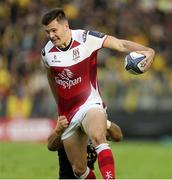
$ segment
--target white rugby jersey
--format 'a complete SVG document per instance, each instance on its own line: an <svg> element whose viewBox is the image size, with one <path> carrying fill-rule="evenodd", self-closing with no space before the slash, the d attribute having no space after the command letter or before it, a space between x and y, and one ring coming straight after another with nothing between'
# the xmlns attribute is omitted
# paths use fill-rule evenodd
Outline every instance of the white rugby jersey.
<svg viewBox="0 0 172 180"><path fill-rule="evenodd" d="M79 108L88 103L103 103L99 92L97 80L97 54L98 50L102 48L102 44L107 36L99 32L93 31L76 30L72 30L72 42L68 50L63 51L56 47L54 45L50 40L42 51L42 58L44 63L46 67L50 68L50 70L55 81L55 92L58 98L56 101L58 109L58 114L66 116L69 122L73 116L79 109Z"/></svg>

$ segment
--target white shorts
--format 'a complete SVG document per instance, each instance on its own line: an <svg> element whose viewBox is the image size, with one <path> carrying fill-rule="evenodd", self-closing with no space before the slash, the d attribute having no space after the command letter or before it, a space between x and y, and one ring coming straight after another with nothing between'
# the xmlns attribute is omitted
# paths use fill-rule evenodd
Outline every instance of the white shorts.
<svg viewBox="0 0 172 180"><path fill-rule="evenodd" d="M106 113L106 109L103 107L102 103L94 103L90 104L85 104L85 105L80 107L80 108L77 112L73 117L71 120L70 124L69 124L68 128L66 128L61 137L62 140L69 138L79 127L81 127L82 120L83 120L85 116L89 109L90 110L92 108L98 108L102 110L102 111Z"/></svg>

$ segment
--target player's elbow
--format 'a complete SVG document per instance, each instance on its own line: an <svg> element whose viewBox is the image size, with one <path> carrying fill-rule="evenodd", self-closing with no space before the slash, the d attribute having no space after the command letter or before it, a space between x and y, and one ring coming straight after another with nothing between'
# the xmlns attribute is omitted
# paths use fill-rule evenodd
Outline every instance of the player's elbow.
<svg viewBox="0 0 172 180"><path fill-rule="evenodd" d="M118 130L116 134L116 138L114 140L117 142L121 141L123 139L123 135L120 127L118 127Z"/></svg>
<svg viewBox="0 0 172 180"><path fill-rule="evenodd" d="M109 128L107 132L108 132L109 139L112 139L110 140L118 142L121 141L123 139L123 135L120 127L117 125L113 123L112 123L110 128Z"/></svg>
<svg viewBox="0 0 172 180"><path fill-rule="evenodd" d="M118 142L122 140L123 139L123 135L120 127L118 126L117 125L116 134L114 140L114 141Z"/></svg>
<svg viewBox="0 0 172 180"><path fill-rule="evenodd" d="M61 141L60 142L56 141L58 142L54 143L53 144L48 142L48 143L47 147L49 151L56 151L63 147L63 145Z"/></svg>
<svg viewBox="0 0 172 180"><path fill-rule="evenodd" d="M57 147L56 146L52 146L49 142L47 146L47 147L49 151L56 151L57 149Z"/></svg>

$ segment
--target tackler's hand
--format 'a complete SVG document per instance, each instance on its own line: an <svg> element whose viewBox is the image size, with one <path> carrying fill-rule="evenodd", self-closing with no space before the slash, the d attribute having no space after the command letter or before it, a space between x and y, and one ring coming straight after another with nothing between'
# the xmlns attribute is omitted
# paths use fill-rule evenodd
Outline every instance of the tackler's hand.
<svg viewBox="0 0 172 180"><path fill-rule="evenodd" d="M55 131L57 132L61 131L62 132L68 127L69 123L66 117L64 116L59 116L57 120L57 125L56 123Z"/></svg>

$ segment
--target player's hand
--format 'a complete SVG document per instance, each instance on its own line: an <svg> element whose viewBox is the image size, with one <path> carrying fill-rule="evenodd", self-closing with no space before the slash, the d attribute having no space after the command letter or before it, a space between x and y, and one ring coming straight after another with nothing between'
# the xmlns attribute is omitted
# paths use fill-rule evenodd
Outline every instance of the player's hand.
<svg viewBox="0 0 172 180"><path fill-rule="evenodd" d="M56 132L62 132L68 127L69 123L66 117L64 116L59 116L57 120L57 123L55 129Z"/></svg>
<svg viewBox="0 0 172 180"><path fill-rule="evenodd" d="M144 55L145 57L146 58L142 61L141 65L144 69L144 72L146 72L150 67L153 61L155 54L154 50L150 48L148 49L150 50L144 51L136 51L136 52Z"/></svg>

